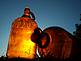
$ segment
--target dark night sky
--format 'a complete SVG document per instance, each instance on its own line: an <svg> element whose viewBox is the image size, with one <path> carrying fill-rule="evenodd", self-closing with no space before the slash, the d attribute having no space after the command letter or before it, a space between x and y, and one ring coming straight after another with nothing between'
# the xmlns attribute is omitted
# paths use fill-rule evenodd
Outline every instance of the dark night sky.
<svg viewBox="0 0 81 61"><path fill-rule="evenodd" d="M81 23L79 20L80 20L81 6L81 0L0 0L0 56L5 55L8 43L9 36L10 32L11 23L18 17L22 16L24 8L28 5L30 6L31 11L35 14L36 18L36 22L37 22L39 27L42 29L44 29L51 26L57 26L61 27L65 29L69 32L72 33L75 29L75 24L77 23Z"/></svg>

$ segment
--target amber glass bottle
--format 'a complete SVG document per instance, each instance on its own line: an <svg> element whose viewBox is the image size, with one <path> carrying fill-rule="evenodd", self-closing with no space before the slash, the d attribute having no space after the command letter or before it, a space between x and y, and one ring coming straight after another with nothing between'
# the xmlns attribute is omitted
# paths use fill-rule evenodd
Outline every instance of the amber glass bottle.
<svg viewBox="0 0 81 61"><path fill-rule="evenodd" d="M34 59L36 56L36 44L35 43L31 41L31 35L34 31L35 28L37 28L37 24L34 19L30 17L30 9L29 8L25 8L24 13L24 15L23 16L16 19L12 24L10 33L8 45L7 54L8 58L11 58L16 57L17 59L17 57L30 59Z"/></svg>

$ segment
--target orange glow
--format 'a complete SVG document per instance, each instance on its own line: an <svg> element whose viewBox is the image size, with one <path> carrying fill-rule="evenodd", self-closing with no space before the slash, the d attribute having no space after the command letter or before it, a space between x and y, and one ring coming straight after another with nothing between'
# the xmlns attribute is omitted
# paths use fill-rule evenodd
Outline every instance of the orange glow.
<svg viewBox="0 0 81 61"><path fill-rule="evenodd" d="M9 41L7 52L7 56L10 58L14 57L18 57L30 59L34 59L36 55L36 44L35 43L31 41L31 34L35 31L33 30L37 27L37 23L32 19L30 18L20 17L22 18L17 18L12 24L10 36Z"/></svg>

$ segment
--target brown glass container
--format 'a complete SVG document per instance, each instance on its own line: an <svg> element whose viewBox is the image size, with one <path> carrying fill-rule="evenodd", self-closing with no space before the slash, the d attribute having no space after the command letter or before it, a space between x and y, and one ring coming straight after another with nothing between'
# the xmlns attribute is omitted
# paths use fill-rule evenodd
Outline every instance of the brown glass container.
<svg viewBox="0 0 81 61"><path fill-rule="evenodd" d="M34 59L36 56L36 44L35 43L31 41L31 35L34 31L35 28L37 28L37 24L34 19L33 21L33 18L30 18L25 15L25 16L18 18L12 23L10 34L9 39L7 53L8 58L12 58L16 57L17 59L17 57L21 58Z"/></svg>

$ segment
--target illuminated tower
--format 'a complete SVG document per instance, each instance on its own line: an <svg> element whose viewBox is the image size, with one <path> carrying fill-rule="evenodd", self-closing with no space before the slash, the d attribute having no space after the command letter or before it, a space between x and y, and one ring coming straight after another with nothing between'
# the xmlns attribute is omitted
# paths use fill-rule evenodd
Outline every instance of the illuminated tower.
<svg viewBox="0 0 81 61"><path fill-rule="evenodd" d="M34 31L35 28L37 28L37 23L35 22L35 18L32 12L31 13L29 8L25 8L24 11L24 12L23 16L16 19L12 24L10 34L8 46L7 53L8 58L11 58L16 57L16 58L20 57L21 58L34 59L36 55L36 44L31 41L31 35Z"/></svg>

